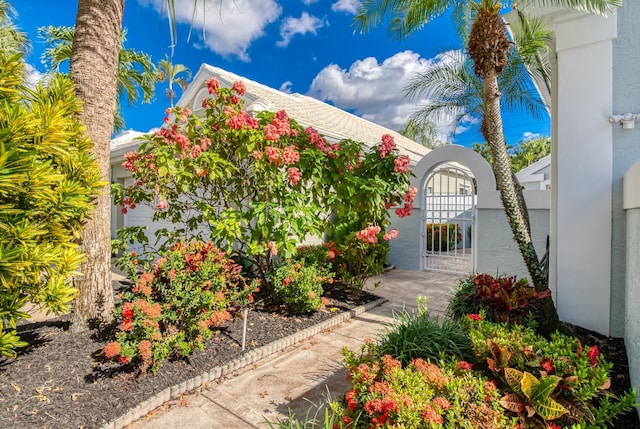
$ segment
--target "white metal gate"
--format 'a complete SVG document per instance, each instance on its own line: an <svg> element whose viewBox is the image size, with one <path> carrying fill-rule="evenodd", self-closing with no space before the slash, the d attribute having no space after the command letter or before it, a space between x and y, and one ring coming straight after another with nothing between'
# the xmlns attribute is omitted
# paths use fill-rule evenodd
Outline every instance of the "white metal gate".
<svg viewBox="0 0 640 429"><path fill-rule="evenodd" d="M473 223L476 201L476 187L474 179L470 171L462 166L450 164L440 164L428 177L425 184L424 194L426 199L424 206L423 219L422 245L424 262L423 267L427 270L469 274L473 269L473 250L472 246L473 228Z"/></svg>

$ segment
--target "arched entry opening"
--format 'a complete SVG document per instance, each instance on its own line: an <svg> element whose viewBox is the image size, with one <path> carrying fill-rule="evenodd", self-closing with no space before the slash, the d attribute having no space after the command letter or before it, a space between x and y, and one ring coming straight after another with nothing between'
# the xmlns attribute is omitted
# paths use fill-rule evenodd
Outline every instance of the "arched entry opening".
<svg viewBox="0 0 640 429"><path fill-rule="evenodd" d="M455 145L446 145L431 151L420 160L412 170L413 175L410 185L415 187L418 191L415 199L411 216L400 218L392 215L392 226L399 230L399 239L390 241L389 262L398 268L413 270L424 270L429 268L425 255L427 251L427 223L447 223L451 218L455 225L456 215L448 214L443 210L435 210L433 200L428 199L430 189L435 194L439 187L439 182L445 175L445 171L438 172L438 169L454 169L448 186L458 187L457 192L461 193L460 184L470 196L475 190L476 198L460 197L460 204L468 204L469 200L473 201L474 207L469 209L461 207L456 211L460 225L460 232L465 240L461 245L459 240L455 246L471 246L477 249L479 244L477 223L479 218L473 215L477 210L475 205L481 205L483 201L495 199L496 185L495 178L489 164L481 155L466 147ZM471 265L463 271L467 273L477 270L478 252L471 251L466 263ZM471 226L470 241L466 235L469 223ZM454 252L462 253L462 249L455 248ZM429 179L432 177L440 177L440 179ZM459 167L463 171L456 171ZM443 180L442 187L446 186ZM458 177L457 181L452 176ZM462 225L464 220L464 230Z"/></svg>
<svg viewBox="0 0 640 429"><path fill-rule="evenodd" d="M469 169L458 163L443 163L433 168L426 178L424 183L423 194L425 198L423 213L422 231L423 243L422 255L424 259L423 266L425 270L467 274L473 271L473 235L477 193L475 178Z"/></svg>

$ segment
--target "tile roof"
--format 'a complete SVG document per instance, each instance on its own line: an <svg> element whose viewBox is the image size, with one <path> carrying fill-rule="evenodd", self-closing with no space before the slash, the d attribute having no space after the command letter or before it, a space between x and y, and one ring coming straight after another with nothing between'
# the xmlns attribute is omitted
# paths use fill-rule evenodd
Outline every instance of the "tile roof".
<svg viewBox="0 0 640 429"><path fill-rule="evenodd" d="M245 109L249 111L267 110L272 111L284 110L303 127L312 126L329 141L337 142L346 138L365 143L369 146L377 145L381 140L382 135L389 134L393 136L400 153L409 156L413 165L429 152L429 149L407 138L396 132L352 114L331 105L308 96L296 93L286 93L219 68L203 63L189 87L178 102L178 105L191 108L194 112L201 109L201 99L207 97L206 82L210 77L215 76L222 86L229 87L236 81L242 81L246 87L245 100Z"/></svg>

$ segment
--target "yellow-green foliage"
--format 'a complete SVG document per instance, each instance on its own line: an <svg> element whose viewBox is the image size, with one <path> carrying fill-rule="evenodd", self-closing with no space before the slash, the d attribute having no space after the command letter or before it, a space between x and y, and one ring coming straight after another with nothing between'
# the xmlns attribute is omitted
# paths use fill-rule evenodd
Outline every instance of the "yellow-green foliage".
<svg viewBox="0 0 640 429"><path fill-rule="evenodd" d="M0 319L0 354L10 356L20 343L15 336L15 321L28 316L19 310L28 302L40 305L46 312L64 313L77 292L70 284L71 277L76 274L82 258L79 248L79 238L83 223L93 206L92 201L101 186L98 168L90 153L91 142L84 134L84 128L77 119L80 105L74 94L72 81L61 75L52 75L45 84L41 82L33 89L24 84L24 66L21 55L0 54ZM6 331L10 326L14 332Z"/></svg>

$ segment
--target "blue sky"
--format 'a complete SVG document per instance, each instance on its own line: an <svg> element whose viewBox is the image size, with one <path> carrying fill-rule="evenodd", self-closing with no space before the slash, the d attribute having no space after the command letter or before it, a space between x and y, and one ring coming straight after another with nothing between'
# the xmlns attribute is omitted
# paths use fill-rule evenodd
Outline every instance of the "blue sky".
<svg viewBox="0 0 640 429"><path fill-rule="evenodd" d="M401 42L388 38L385 26L366 34L354 34L353 19L359 0L221 0L204 4L201 0L191 27L193 0L175 0L178 16L178 40L173 52L173 62L184 64L195 74L203 62L222 68L277 89L309 95L397 131L415 110L417 101L404 98L401 90L410 77L440 61L436 55L444 51L459 48L449 16L439 18L411 37ZM166 0L126 0L124 26L128 30L126 47L146 52L157 62L172 53L170 35L165 8ZM18 13L16 24L30 36L33 47L26 60L36 73L46 71L39 59L44 45L36 36L37 27L49 25L74 26L77 0L12 0L12 4ZM125 109L126 128L144 131L159 126L169 102L163 95L164 85L158 84L155 103ZM549 135L549 118L542 121L512 112L505 112L504 123L507 142L511 144L529 136ZM455 136L443 122L441 130L452 142L468 146L481 139L476 124L466 124ZM208 9L202 14L203 4Z"/></svg>

